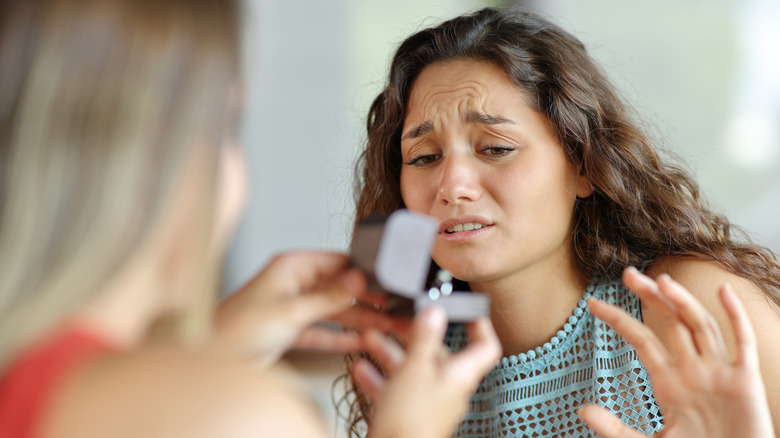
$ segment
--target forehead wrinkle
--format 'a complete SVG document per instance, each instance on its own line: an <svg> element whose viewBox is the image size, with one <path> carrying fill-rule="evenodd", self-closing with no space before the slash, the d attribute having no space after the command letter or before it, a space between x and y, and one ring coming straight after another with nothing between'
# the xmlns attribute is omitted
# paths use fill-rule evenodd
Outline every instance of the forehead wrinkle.
<svg viewBox="0 0 780 438"><path fill-rule="evenodd" d="M421 108L421 112L417 117L422 116L422 120L417 125L407 126L406 120L403 129L402 142L406 140L424 137L441 126L442 119L447 120L454 109L454 117L458 118L458 114L463 114L464 120L468 114L483 106L487 98L488 90L485 86L477 81L467 80L455 87L451 83L441 84L435 84L425 89L424 94L412 101L410 108L415 107ZM413 122L418 123L418 119Z"/></svg>
<svg viewBox="0 0 780 438"><path fill-rule="evenodd" d="M483 107L488 93L487 87L477 81L467 80L455 87L450 84L443 84L430 87L420 98L422 113L426 121L430 120L436 122L430 117L448 112L453 109L462 114L466 114L470 110L477 109Z"/></svg>

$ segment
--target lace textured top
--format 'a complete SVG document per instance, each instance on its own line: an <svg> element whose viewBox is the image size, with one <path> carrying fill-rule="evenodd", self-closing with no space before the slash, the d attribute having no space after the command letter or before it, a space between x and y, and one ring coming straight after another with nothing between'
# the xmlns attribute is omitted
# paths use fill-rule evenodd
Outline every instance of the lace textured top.
<svg viewBox="0 0 780 438"><path fill-rule="evenodd" d="M662 428L662 415L655 401L648 374L639 361L635 350L609 326L591 315L585 301L591 296L617 305L641 321L641 309L639 299L627 290L619 279L595 279L587 287L581 300L555 337L541 346L522 354L504 357L486 377L471 400L469 412L454 435L458 437L597 437L576 415L575 410L586 404L597 403L617 414L624 423L646 434L654 433ZM448 332L446 342L456 351L465 345L467 336L463 326L453 325Z"/></svg>

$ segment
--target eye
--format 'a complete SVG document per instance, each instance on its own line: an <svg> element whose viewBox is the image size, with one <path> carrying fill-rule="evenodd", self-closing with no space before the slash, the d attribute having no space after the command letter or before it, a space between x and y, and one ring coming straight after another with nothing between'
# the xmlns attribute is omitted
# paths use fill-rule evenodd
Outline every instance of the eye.
<svg viewBox="0 0 780 438"><path fill-rule="evenodd" d="M410 161L403 163L409 165L420 167L430 164L436 161L440 158L440 154L422 154L414 156Z"/></svg>
<svg viewBox="0 0 780 438"><path fill-rule="evenodd" d="M490 157L502 157L508 155L514 151L516 151L514 147L502 145L489 145L483 146L480 150L480 152Z"/></svg>

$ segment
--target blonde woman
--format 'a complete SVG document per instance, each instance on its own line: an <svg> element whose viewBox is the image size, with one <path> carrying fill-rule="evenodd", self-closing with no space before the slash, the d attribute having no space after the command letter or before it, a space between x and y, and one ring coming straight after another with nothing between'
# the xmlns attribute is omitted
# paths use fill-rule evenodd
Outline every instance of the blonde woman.
<svg viewBox="0 0 780 438"><path fill-rule="evenodd" d="M313 321L330 317L357 327L387 330L393 322L348 308L352 299L362 297L365 279L349 268L345 255L324 253L300 253L280 256L213 315L217 267L243 204L244 172L241 155L233 140L238 112L238 6L231 0L32 0L0 3L0 327L0 437L171 437L324 436L322 422L310 404L286 384L283 371L273 366L257 368L256 363L271 364L291 345L325 345L340 350L354 350L362 344L358 338L308 329ZM472 346L465 352L442 359L440 355L446 320L434 309L413 322L409 358L378 400L377 417L394 416L376 436L405 436L397 431L429 427L433 436L448 436L458 419L448 413L465 410L467 396L498 357L498 342L487 320L472 324ZM411 409L399 395L436 395L447 402L404 417ZM424 417L425 425L408 424Z"/></svg>

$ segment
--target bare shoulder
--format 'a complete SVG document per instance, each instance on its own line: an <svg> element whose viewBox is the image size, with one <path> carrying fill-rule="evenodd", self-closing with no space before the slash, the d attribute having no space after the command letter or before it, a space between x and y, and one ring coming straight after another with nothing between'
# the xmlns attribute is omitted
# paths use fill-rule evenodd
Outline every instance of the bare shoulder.
<svg viewBox="0 0 780 438"><path fill-rule="evenodd" d="M731 273L715 262L709 261L694 257L683 257L676 256L659 259L648 267L647 274L652 277L665 273L681 284L693 294L713 315L719 323L728 341L731 332L725 312L719 298L718 291L723 284L730 283L745 307L759 337L763 334L771 335L780 329L780 315L775 307L771 304L765 292L757 285L751 281ZM647 321L649 325L653 321Z"/></svg>
<svg viewBox="0 0 780 438"><path fill-rule="evenodd" d="M663 273L668 274L692 293L707 309L713 316L720 328L727 345L734 358L735 343L728 317L719 299L718 290L725 283L730 283L746 309L756 334L761 369L776 427L780 426L780 369L776 365L780 360L780 344L776 340L777 333L780 333L780 312L771 302L764 291L751 281L731 273L715 262L703 260L695 257L667 257L658 260L648 267L647 274L653 278ZM644 322L666 343L663 320L643 306Z"/></svg>
<svg viewBox="0 0 780 438"><path fill-rule="evenodd" d="M766 295L757 285L750 281L729 272L716 262L701 259L696 257L671 256L658 259L648 267L647 274L653 278L665 272L682 284L704 304L713 301L719 304L717 291L725 283L730 283L743 301L749 301L754 300L766 303Z"/></svg>
<svg viewBox="0 0 780 438"><path fill-rule="evenodd" d="M745 307L758 334L764 332L770 335L780 328L780 315L777 308L771 304L767 295L759 286L749 280L731 273L715 262L693 257L682 257L677 256L661 258L648 267L647 274L652 277L665 273L688 289L716 318L720 322L725 334L730 333L725 312L719 299L718 291L720 287L726 283L730 283Z"/></svg>
<svg viewBox="0 0 780 438"><path fill-rule="evenodd" d="M44 425L46 438L73 437L168 437L173 436L238 438L264 436L294 436L321 437L326 435L321 415L311 401L293 389L290 373L278 368L256 369L244 362L212 353L184 351L178 349L156 348L133 353L108 357L86 367L66 382L55 398Z"/></svg>

